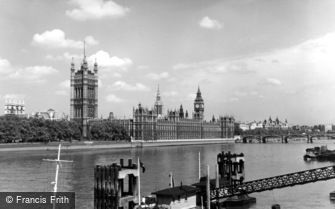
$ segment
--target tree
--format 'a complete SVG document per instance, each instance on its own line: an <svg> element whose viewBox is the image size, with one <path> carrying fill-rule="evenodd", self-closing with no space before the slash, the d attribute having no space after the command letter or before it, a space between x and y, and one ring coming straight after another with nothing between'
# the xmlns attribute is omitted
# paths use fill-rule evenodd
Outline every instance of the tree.
<svg viewBox="0 0 335 209"><path fill-rule="evenodd" d="M90 133L92 140L96 140L113 141L119 141L130 140L130 138L127 134L125 129L123 127L108 120L104 120L92 123L90 129Z"/></svg>

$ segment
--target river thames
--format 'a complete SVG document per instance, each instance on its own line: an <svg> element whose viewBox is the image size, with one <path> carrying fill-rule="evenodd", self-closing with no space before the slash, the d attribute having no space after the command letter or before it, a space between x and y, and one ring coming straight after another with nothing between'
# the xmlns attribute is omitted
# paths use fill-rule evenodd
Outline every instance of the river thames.
<svg viewBox="0 0 335 209"><path fill-rule="evenodd" d="M245 154L245 172L247 181L267 177L309 169L332 165L332 162L304 162L303 157L306 148L323 145L327 145L329 149L335 149L334 141L319 140L312 144L297 142L286 144L273 143L263 144L230 144L162 147L141 148L128 150L62 150L61 158L74 161L75 163L63 164L60 174L59 191L74 191L76 195L76 209L93 209L93 171L95 164L110 164L116 162L121 158L135 160L139 156L146 169L141 178L142 195L147 195L153 192L169 186L169 172L173 172L176 185L182 184L190 184L196 182L198 178L198 153L201 152L201 163L203 175L207 164L210 164L211 175L214 179L214 172L217 154L222 151ZM0 191L27 191L52 191L51 183L54 178L55 164L41 160L47 158L56 158L56 151L40 151L38 152L0 152ZM335 180L329 180L304 185L251 194L251 196L258 198L256 203L242 208L259 209L270 209L272 204L278 203L283 208L315 208L324 209L335 208L335 203L329 200L329 192L335 191Z"/></svg>

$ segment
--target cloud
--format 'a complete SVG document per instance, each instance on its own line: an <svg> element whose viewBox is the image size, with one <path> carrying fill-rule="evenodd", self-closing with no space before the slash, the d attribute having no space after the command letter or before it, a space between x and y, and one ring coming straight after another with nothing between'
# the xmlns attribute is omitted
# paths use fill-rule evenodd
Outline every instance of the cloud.
<svg viewBox="0 0 335 209"><path fill-rule="evenodd" d="M81 41L77 41L70 39L66 38L65 32L59 29L53 29L53 30L42 32L44 33L38 34L34 34L32 43L35 45L48 47L49 48L83 48L83 42ZM87 36L83 39L85 40L87 45L91 45L92 46L98 44L98 41L96 40L91 36Z"/></svg>
<svg viewBox="0 0 335 209"><path fill-rule="evenodd" d="M235 97L232 97L228 99L228 102L235 102L239 101L239 98Z"/></svg>
<svg viewBox="0 0 335 209"><path fill-rule="evenodd" d="M65 52L61 55L53 55L49 54L45 56L46 59L55 61L64 60L72 60L72 58L76 60L77 59L83 59L83 55L73 54L72 54L68 52Z"/></svg>
<svg viewBox="0 0 335 209"><path fill-rule="evenodd" d="M70 80L68 79L66 80L65 80L60 83L59 82L59 87L64 88L70 88Z"/></svg>
<svg viewBox="0 0 335 209"><path fill-rule="evenodd" d="M84 39L86 44L90 46L96 45L100 43L96 40L96 38L95 40L93 36L86 36Z"/></svg>
<svg viewBox="0 0 335 209"><path fill-rule="evenodd" d="M175 91L166 91L168 92L163 92L162 95L166 97L173 97L178 95L179 93Z"/></svg>
<svg viewBox="0 0 335 209"><path fill-rule="evenodd" d="M228 99L229 102L238 101L243 98L245 98L247 100L258 98L260 98L261 99L265 97L258 91L254 90L249 90L245 89L243 90L239 89L241 90L236 90L233 92L233 96Z"/></svg>
<svg viewBox="0 0 335 209"><path fill-rule="evenodd" d="M150 73L146 75L147 77L153 80L156 80L165 79L169 77L169 73L167 72L164 72L160 73Z"/></svg>
<svg viewBox="0 0 335 209"><path fill-rule="evenodd" d="M118 4L111 0L73 0L70 2L79 7L72 10L68 10L66 11L66 15L75 20L83 21L91 19L113 18L125 16L128 11L129 13L129 8L124 7Z"/></svg>
<svg viewBox="0 0 335 209"><path fill-rule="evenodd" d="M14 66L6 59L4 59L0 57L0 79L3 80L21 80L24 82L34 83L38 83L45 82L45 77L53 74L58 73L58 70L50 66L38 66L18 67Z"/></svg>
<svg viewBox="0 0 335 209"><path fill-rule="evenodd" d="M96 59L99 66L102 67L114 67L119 69L126 70L133 64L133 61L129 58L120 58L116 56L111 56L109 53L102 50L101 50L96 53L92 55L88 58L88 61L92 62L96 61L94 60Z"/></svg>
<svg viewBox="0 0 335 209"><path fill-rule="evenodd" d="M124 99L120 98L117 96L113 94L108 94L110 95L107 95L105 99L106 99L107 102L115 103L119 103L124 102Z"/></svg>
<svg viewBox="0 0 335 209"><path fill-rule="evenodd" d="M149 66L145 65L141 65L137 67L137 69L142 70L146 70L150 68Z"/></svg>
<svg viewBox="0 0 335 209"><path fill-rule="evenodd" d="M207 16L206 16L202 18L199 23L200 27L202 27L208 29L215 29L217 30L222 28L223 27L221 23L218 21L214 19L212 19Z"/></svg>
<svg viewBox="0 0 335 209"><path fill-rule="evenodd" d="M9 61L0 57L0 75L2 74L6 74L12 72L12 70L13 70L11 65Z"/></svg>
<svg viewBox="0 0 335 209"><path fill-rule="evenodd" d="M5 103L17 103L24 104L24 100L26 96L23 94L5 94L3 97L3 98L5 101Z"/></svg>
<svg viewBox="0 0 335 209"><path fill-rule="evenodd" d="M46 81L44 77L50 75L57 73L58 73L58 70L50 66L29 66L29 67L18 69L14 72L9 74L8 77L10 79L18 79L35 83L41 83Z"/></svg>
<svg viewBox="0 0 335 209"><path fill-rule="evenodd" d="M282 82L279 80L275 78L268 78L265 80L265 84L274 85L274 86L278 86L282 85Z"/></svg>
<svg viewBox="0 0 335 209"><path fill-rule="evenodd" d="M25 97L25 95L21 94L7 94L3 96L3 98L8 99L18 99L18 100L26 98Z"/></svg>
<svg viewBox="0 0 335 209"><path fill-rule="evenodd" d="M101 69L102 67L105 72L109 71L115 75L115 77L121 77L122 75L117 72L114 71L114 69L118 69L124 71L125 71L130 67L133 65L133 61L129 58L120 58L116 56L111 56L108 52L101 50L91 55L87 58L88 62L93 64L96 60L100 69ZM45 56L46 59L55 61L64 60L72 60L72 58L75 60L81 60L83 59L83 55L76 54L72 54L68 52L66 52L61 55L51 55L49 54Z"/></svg>
<svg viewBox="0 0 335 209"><path fill-rule="evenodd" d="M56 90L55 93L57 95L64 96L68 96L69 95L69 91L63 90Z"/></svg>
<svg viewBox="0 0 335 209"><path fill-rule="evenodd" d="M129 84L123 81L117 81L110 86L109 87L110 90L117 91L121 90L126 91L148 91L150 90L147 86L143 85L145 84L137 83L134 85Z"/></svg>
<svg viewBox="0 0 335 209"><path fill-rule="evenodd" d="M187 95L187 99L190 100L194 100L196 97L196 93L190 93Z"/></svg>
<svg viewBox="0 0 335 209"><path fill-rule="evenodd" d="M122 76L123 75L117 72L115 72L115 74L114 72L112 76L115 78L121 78Z"/></svg>
<svg viewBox="0 0 335 209"><path fill-rule="evenodd" d="M225 73L238 74L242 75L245 74L255 73L257 71L249 66L252 66L250 60L241 58L243 59L227 60L223 60L219 59L215 60L210 60L192 63L179 63L173 66L172 68L177 71L184 70L182 71L188 70L193 72L197 71L201 72L219 74Z"/></svg>

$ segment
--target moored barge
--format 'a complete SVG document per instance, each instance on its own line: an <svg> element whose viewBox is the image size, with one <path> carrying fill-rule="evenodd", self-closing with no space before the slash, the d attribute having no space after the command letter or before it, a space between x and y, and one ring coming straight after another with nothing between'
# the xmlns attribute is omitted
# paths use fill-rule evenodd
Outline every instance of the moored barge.
<svg viewBox="0 0 335 209"><path fill-rule="evenodd" d="M327 146L320 146L322 147L307 148L306 150L306 154L304 156L304 160L316 159L317 160L335 160L335 150L329 150L328 151Z"/></svg>

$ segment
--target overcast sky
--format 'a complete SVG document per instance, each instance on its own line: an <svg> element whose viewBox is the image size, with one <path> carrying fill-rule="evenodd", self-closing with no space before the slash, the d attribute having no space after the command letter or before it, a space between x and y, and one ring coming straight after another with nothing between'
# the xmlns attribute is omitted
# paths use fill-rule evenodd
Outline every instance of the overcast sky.
<svg viewBox="0 0 335 209"><path fill-rule="evenodd" d="M159 83L165 110L177 108L181 103L191 113L198 84L205 100L205 115L208 120L213 115L233 115L239 121L262 120L270 116L288 120L292 124L335 123L335 0L329 0L204 0L77 0L0 0L0 105L3 106L6 98L24 98L27 112L45 111L50 108L69 114L69 87L70 65L72 56L78 69L83 57L83 39L87 44L86 53L91 67L96 57L99 67L99 115L107 116L110 111L119 117L131 117L132 107L141 102L144 106L153 107L157 87Z"/></svg>

